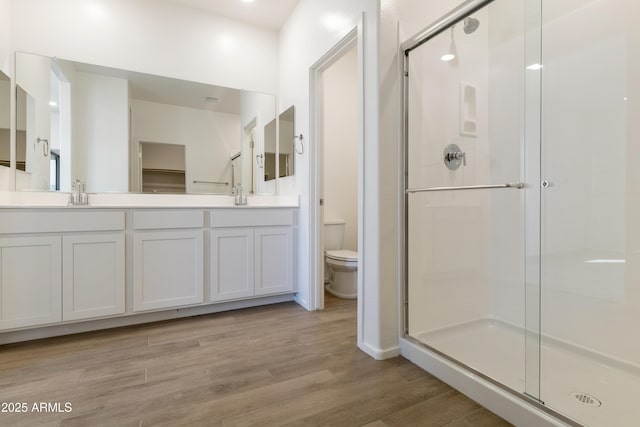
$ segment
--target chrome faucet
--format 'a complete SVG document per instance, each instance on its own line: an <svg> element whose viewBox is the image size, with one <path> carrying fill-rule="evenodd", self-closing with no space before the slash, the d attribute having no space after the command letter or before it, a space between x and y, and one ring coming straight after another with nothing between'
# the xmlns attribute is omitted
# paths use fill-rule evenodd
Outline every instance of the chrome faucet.
<svg viewBox="0 0 640 427"><path fill-rule="evenodd" d="M88 196L85 192L85 183L79 179L75 178L73 182L72 186L74 190L70 195L68 205L88 205Z"/></svg>
<svg viewBox="0 0 640 427"><path fill-rule="evenodd" d="M235 196L234 200L234 204L237 206L243 205L247 205L247 196L243 194L243 190L241 186L239 185L233 188L233 189Z"/></svg>

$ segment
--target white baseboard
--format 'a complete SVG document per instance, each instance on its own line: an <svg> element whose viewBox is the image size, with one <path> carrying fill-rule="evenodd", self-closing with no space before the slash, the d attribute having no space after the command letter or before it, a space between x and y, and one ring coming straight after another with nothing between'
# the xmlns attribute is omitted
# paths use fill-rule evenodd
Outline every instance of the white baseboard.
<svg viewBox="0 0 640 427"><path fill-rule="evenodd" d="M292 300L301 306L306 310L308 311L312 311L312 310L309 305L309 303L307 300L299 298L299 294L296 294Z"/></svg>
<svg viewBox="0 0 640 427"><path fill-rule="evenodd" d="M373 358L377 360L384 360L396 357L400 355L400 346L395 346L385 349L378 349L365 342L361 342L357 344L361 351L366 353Z"/></svg>

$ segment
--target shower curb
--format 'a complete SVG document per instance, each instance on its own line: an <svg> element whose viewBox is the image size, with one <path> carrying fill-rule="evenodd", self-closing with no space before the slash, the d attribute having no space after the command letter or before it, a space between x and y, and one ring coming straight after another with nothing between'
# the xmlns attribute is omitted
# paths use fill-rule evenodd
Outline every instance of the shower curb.
<svg viewBox="0 0 640 427"><path fill-rule="evenodd" d="M518 426L527 427L547 427L579 426L579 424L569 421L564 421L543 410L489 381L461 367L417 344L412 342L405 338L400 338L400 351L401 355L423 369L511 423Z"/></svg>

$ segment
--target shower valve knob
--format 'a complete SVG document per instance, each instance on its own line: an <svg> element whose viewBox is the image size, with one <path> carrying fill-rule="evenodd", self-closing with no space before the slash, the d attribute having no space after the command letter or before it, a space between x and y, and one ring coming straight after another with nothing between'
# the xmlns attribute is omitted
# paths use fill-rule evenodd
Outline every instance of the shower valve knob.
<svg viewBox="0 0 640 427"><path fill-rule="evenodd" d="M467 165L466 158L466 153L461 150L460 147L455 144L450 144L445 147L444 154L444 162L447 168L451 170L457 170L461 164L465 166Z"/></svg>

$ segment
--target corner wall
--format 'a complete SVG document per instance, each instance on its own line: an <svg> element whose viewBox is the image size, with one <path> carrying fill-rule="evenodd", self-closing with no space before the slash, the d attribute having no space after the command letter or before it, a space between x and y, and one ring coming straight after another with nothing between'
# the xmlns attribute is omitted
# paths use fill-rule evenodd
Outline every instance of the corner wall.
<svg viewBox="0 0 640 427"><path fill-rule="evenodd" d="M379 45L380 29L379 24L380 2L376 0L343 1L335 0L325 1L301 0L280 32L279 69L279 112L293 104L296 108L295 133L309 136L310 122L310 68L316 63L350 31L359 24L364 12L363 35L364 47L364 144L363 175L363 222L361 226L363 243L359 248L362 263L360 274L363 280L362 292L359 296L358 330L358 344L361 349L376 358L392 357L398 354L398 290L396 258L381 258L382 246L396 247L397 225L392 222L381 225L381 216L386 219L387 209L396 210L396 185L391 183L392 193L382 190L381 180L389 178L380 176L381 158L379 84ZM311 285L314 281L310 246L313 242L310 207L318 200L310 200L311 171L315 167L308 148L316 142L307 139L305 152L295 157L296 175L279 180L280 194L300 194L300 226L297 281L299 288L298 300L309 309L318 309L310 305ZM394 157L383 160L396 165ZM395 140L384 142L395 147ZM381 205L388 207L381 213Z"/></svg>

